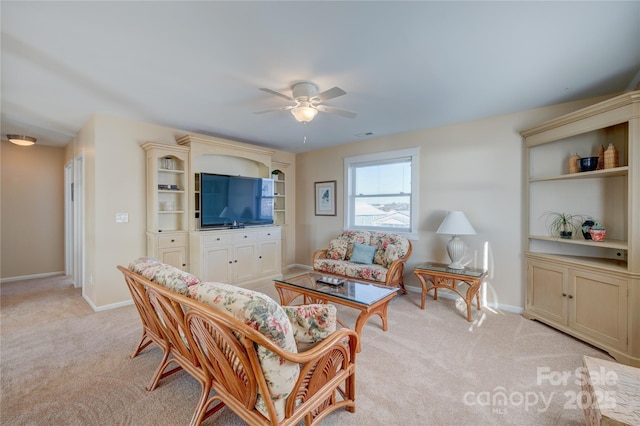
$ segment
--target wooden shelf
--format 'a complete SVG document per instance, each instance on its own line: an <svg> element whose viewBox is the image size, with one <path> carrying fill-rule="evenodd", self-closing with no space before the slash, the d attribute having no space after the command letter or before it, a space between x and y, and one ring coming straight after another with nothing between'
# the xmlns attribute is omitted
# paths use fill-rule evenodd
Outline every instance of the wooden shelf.
<svg viewBox="0 0 640 426"><path fill-rule="evenodd" d="M563 244L569 244L585 246L605 248L609 248L621 250L628 250L628 242L623 240L606 240L598 242L592 240L578 239L564 239L555 237L545 236L530 235L527 237L531 240L551 241Z"/></svg>
<svg viewBox="0 0 640 426"><path fill-rule="evenodd" d="M600 178L622 176L628 175L628 166L619 167L610 169L594 170L596 171L583 172L561 175L547 177L535 178L530 178L529 182L553 181L556 180L568 180L581 179Z"/></svg>

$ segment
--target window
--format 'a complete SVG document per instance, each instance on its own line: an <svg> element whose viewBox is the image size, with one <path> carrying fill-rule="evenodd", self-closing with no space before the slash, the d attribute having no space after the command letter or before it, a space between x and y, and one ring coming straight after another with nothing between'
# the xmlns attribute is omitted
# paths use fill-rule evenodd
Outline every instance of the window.
<svg viewBox="0 0 640 426"><path fill-rule="evenodd" d="M417 238L418 184L418 148L406 149L344 158L345 176L345 228L404 233L413 238Z"/></svg>

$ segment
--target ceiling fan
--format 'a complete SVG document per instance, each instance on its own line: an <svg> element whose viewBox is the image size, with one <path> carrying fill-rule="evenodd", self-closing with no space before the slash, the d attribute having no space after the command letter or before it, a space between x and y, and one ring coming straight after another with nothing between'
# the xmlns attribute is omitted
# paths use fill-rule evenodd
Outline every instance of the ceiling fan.
<svg viewBox="0 0 640 426"><path fill-rule="evenodd" d="M278 96L296 103L292 105L276 108L255 112L257 114L283 110L289 110L297 121L304 123L312 121L319 112L326 112L335 114L347 118L352 118L356 117L356 113L324 105L323 106L322 102L347 94L346 92L338 87L334 87L318 94L318 88L316 84L309 82L300 82L292 85L292 97L268 88L259 88L264 92Z"/></svg>

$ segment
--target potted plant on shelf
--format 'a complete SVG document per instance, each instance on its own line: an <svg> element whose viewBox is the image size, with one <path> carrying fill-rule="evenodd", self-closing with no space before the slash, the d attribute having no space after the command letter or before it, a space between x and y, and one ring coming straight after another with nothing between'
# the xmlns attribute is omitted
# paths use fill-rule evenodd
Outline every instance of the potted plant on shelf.
<svg viewBox="0 0 640 426"><path fill-rule="evenodd" d="M558 236L564 239L571 239L574 231L578 229L580 221L582 223L582 216L568 213L554 212L547 212L542 215L546 217L546 221L545 223L548 231L551 236Z"/></svg>

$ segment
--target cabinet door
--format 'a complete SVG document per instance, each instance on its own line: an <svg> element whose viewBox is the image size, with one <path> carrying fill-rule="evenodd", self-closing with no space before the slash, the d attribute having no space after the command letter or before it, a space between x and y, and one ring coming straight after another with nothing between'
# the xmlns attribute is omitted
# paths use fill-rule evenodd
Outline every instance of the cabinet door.
<svg viewBox="0 0 640 426"><path fill-rule="evenodd" d="M233 246L215 246L213 247L205 247L203 255L203 277L200 278L204 281L211 281L227 283L232 283L233 257Z"/></svg>
<svg viewBox="0 0 640 426"><path fill-rule="evenodd" d="M280 270L279 266L280 260L278 244L278 241L264 241L259 244L260 252L259 260L260 274L269 275L278 274Z"/></svg>
<svg viewBox="0 0 640 426"><path fill-rule="evenodd" d="M169 264L180 269L185 270L186 266L186 247L173 247L169 248L160 248L158 251L160 261L164 263Z"/></svg>
<svg viewBox="0 0 640 426"><path fill-rule="evenodd" d="M544 318L561 324L566 325L568 317L567 312L567 303L568 273L567 268L531 260L527 260L527 296L526 309Z"/></svg>
<svg viewBox="0 0 640 426"><path fill-rule="evenodd" d="M571 269L569 292L571 296L569 323L570 327L599 341L623 350L627 349L627 281L611 276L581 270Z"/></svg>
<svg viewBox="0 0 640 426"><path fill-rule="evenodd" d="M253 278L256 273L258 261L257 248L255 242L250 244L237 244L235 248L234 267L235 281L241 281L247 279Z"/></svg>

